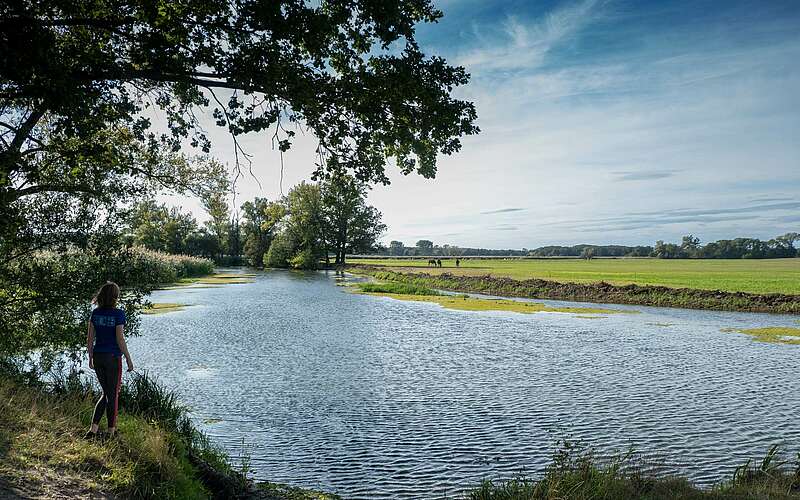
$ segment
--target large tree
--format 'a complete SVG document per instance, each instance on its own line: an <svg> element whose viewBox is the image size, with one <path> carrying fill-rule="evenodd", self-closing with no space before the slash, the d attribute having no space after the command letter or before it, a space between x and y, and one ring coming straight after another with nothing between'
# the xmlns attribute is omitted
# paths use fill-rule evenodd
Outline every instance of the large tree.
<svg viewBox="0 0 800 500"><path fill-rule="evenodd" d="M323 217L323 204L319 185L302 182L290 190L286 198L286 215L283 232L287 242L292 250L292 254L289 263L293 268L315 269L320 259L327 255L327 239L325 233L326 228Z"/></svg>
<svg viewBox="0 0 800 500"><path fill-rule="evenodd" d="M231 221L228 199L230 192L230 184L225 166L218 160L211 158L204 158L203 160L213 181L199 194L203 207L210 218L205 223L207 230L216 237L219 243L219 254L216 258L221 259L223 254L229 247L229 237Z"/></svg>
<svg viewBox="0 0 800 500"><path fill-rule="evenodd" d="M264 266L264 258L274 237L278 222L285 216L285 206L278 202L271 202L267 199L257 197L252 201L247 201L241 207L243 215L242 230L244 242L243 246L244 254L250 265L260 267Z"/></svg>
<svg viewBox="0 0 800 500"><path fill-rule="evenodd" d="M247 159L236 138L248 132L264 132L281 152L287 150L297 129L309 130L318 139L316 177L329 177L348 172L365 181L388 183L385 167L392 159L402 172L434 177L437 155L457 152L462 135L476 133L474 105L452 98L453 89L469 80L464 70L422 53L415 39L416 26L441 17L429 0L363 0L311 3L300 0L172 0L92 0L10 0L0 3L0 297L0 317L22 314L45 316L45 307L66 311L88 296L91 278L78 280L87 285L79 290L65 285L77 281L69 272L51 277L50 286L28 279L28 267L41 249L87 249L106 269L125 269L122 261L109 262L120 243L115 238L130 202L150 197L157 188L194 190L208 163L189 161L179 152L188 145L209 153L211 144L197 117L206 111L231 135L237 170ZM78 313L60 315L63 327L78 335L84 326ZM0 321L0 337L20 335L10 322ZM68 292L53 294L47 304L38 298L62 284ZM186 242L212 252L207 237Z"/></svg>
<svg viewBox="0 0 800 500"><path fill-rule="evenodd" d="M400 241L394 240L390 242L388 250L390 255L399 256L404 255L405 249L405 245Z"/></svg>
<svg viewBox="0 0 800 500"><path fill-rule="evenodd" d="M382 215L376 208L366 204L367 186L353 177L344 175L332 179L321 184L322 202L324 223L328 249L335 252L335 265L344 265L346 254L351 253L368 252L376 246L379 237L387 228L381 221Z"/></svg>
<svg viewBox="0 0 800 500"><path fill-rule="evenodd" d="M152 200L147 200L135 205L129 216L131 243L151 249L176 254L188 253L186 242L188 236L198 228L195 218L190 213L183 213L178 207L169 207L164 204L160 204Z"/></svg>
<svg viewBox="0 0 800 500"><path fill-rule="evenodd" d="M268 130L279 150L288 150L295 132L284 125L301 122L317 136L320 160L316 175L350 170L360 179L388 183L384 166L393 157L402 172L434 177L438 153L451 154L460 148L459 136L476 133L474 105L451 97L452 90L469 79L463 68L449 66L443 58L424 56L414 36L417 23L434 22L442 15L429 0L362 0L310 3L299 0L176 1L130 0L92 2L9 0L0 7L0 89L3 147L0 153L0 181L4 204L14 200L22 189L52 190L84 187L30 183L36 178L38 153L56 153L64 146L52 142L70 139L89 146L93 137L115 124L129 125L136 138L154 149L165 143L178 151L184 138L208 151L210 141L195 117L205 108L235 137L243 133ZM161 108L168 127L166 133L152 128L147 108Z"/></svg>

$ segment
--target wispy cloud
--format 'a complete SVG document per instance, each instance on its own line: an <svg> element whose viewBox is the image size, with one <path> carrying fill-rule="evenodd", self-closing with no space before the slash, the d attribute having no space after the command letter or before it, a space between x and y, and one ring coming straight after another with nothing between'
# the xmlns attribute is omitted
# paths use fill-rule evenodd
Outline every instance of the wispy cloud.
<svg viewBox="0 0 800 500"><path fill-rule="evenodd" d="M487 215L498 214L518 212L526 210L525 208L504 208L500 209L492 210L488 211L480 212L481 215Z"/></svg>
<svg viewBox="0 0 800 500"><path fill-rule="evenodd" d="M391 187L371 190L369 202L381 210L389 230L385 238L413 242L419 239L477 247L515 247L582 242L584 231L607 243L637 244L679 240L682 234L694 233L707 240L747 235L765 238L797 229L799 208L781 203L800 202L800 142L796 139L800 114L800 37L796 36L800 15L797 1L728 0L711 8L693 1L637 2L626 0L556 0L544 2L510 2L502 0L446 0L442 22L419 28L422 50L466 66L472 77L470 85L456 89L457 97L476 102L482 134L465 138L459 155L441 157L436 181L402 175L390 166ZM265 188L243 182L241 200L256 196L279 197L281 158L264 145L262 135L244 137ZM307 177L315 157L313 136L298 137L295 148L286 154L284 189ZM229 138L209 122L207 128L215 130L215 154L232 163L234 155ZM195 215L205 218L198 202Z"/></svg>
<svg viewBox="0 0 800 500"><path fill-rule="evenodd" d="M762 203L777 202L792 201L796 198L787 197L756 197L749 200L752 203Z"/></svg>
<svg viewBox="0 0 800 500"><path fill-rule="evenodd" d="M574 35L590 21L593 8L598 4L598 0L584 0L559 8L547 14L540 20L529 24L522 21L516 16L507 16L502 26L502 39L494 42L482 32L479 26L475 27L479 38L483 40L484 44L456 58L456 62L472 71L512 70L519 69L532 70L542 65L551 50Z"/></svg>
<svg viewBox="0 0 800 500"><path fill-rule="evenodd" d="M742 207L703 209L680 209L659 211L637 212L629 212L618 216L550 222L539 225L550 226L577 231L603 232L608 231L626 231L636 229L657 227L676 224L709 224L723 222L738 222L758 219L775 212L800 210L800 202L792 202ZM792 222L794 215L776 218L784 222Z"/></svg>
<svg viewBox="0 0 800 500"><path fill-rule="evenodd" d="M612 174L617 181L638 181L662 179L673 176L680 171L674 170L642 170L640 171L629 171L613 172Z"/></svg>
<svg viewBox="0 0 800 500"><path fill-rule="evenodd" d="M782 223L800 223L800 215L786 215L788 216L775 217L774 221Z"/></svg>

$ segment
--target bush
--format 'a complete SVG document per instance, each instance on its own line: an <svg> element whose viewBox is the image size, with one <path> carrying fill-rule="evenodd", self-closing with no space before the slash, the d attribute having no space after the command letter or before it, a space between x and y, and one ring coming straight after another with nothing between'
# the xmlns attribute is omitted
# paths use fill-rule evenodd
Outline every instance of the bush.
<svg viewBox="0 0 800 500"><path fill-rule="evenodd" d="M147 249L142 247L134 247L129 250L131 257L131 264L133 268L139 268L147 273L149 281L157 284L170 283L186 278L205 276L212 273L214 269L214 263L208 259L185 255L175 255Z"/></svg>
<svg viewBox="0 0 800 500"><path fill-rule="evenodd" d="M305 249L298 252L291 258L289 262L292 268L297 269L301 269L312 270L317 268L318 260L319 260L310 249Z"/></svg>
<svg viewBox="0 0 800 500"><path fill-rule="evenodd" d="M291 255L291 246L283 232L274 238L264 259L266 267L279 268L283 268L288 267L289 263L288 261Z"/></svg>
<svg viewBox="0 0 800 500"><path fill-rule="evenodd" d="M185 278L203 276L213 272L213 264L210 260L194 257L170 254L134 247L111 250L92 249L88 250L69 249L61 252L43 251L12 263L6 269L7 274L0 286L0 297L5 297L4 307L0 308L0 354L20 354L38 351L41 360L46 360L61 352L80 349L85 345L86 323L90 313L90 300L99 287L108 279L119 284L123 292L119 305L128 314L127 333L135 336L137 329L137 313L149 292L158 286Z"/></svg>
<svg viewBox="0 0 800 500"><path fill-rule="evenodd" d="M657 476L644 470L645 461L631 451L614 457L609 461L601 463L596 460L591 451L569 442L563 442L553 455L552 461L541 478L535 479L522 476L506 481L483 481L480 486L468 492L469 500L559 500L626 499L669 500L677 498L689 500L792 499L800 498L800 464L796 470L784 466L788 463L776 460L776 446L770 450L758 469L752 468L749 463L739 467L732 481L721 483L708 490L696 488L684 478L661 474Z"/></svg>

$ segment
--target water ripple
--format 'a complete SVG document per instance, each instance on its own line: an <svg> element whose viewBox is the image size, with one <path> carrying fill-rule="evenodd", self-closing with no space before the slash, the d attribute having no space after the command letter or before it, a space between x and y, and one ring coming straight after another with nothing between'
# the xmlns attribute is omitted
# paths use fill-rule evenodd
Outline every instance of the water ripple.
<svg viewBox="0 0 800 500"><path fill-rule="evenodd" d="M760 344L746 337L718 331L724 327L745 328L785 324L785 316L641 308L642 314L608 316L593 322L573 315L454 311L433 305L346 293L326 274L260 273L254 283L218 288L156 291L153 301L192 303L202 307L142 318L143 336L129 341L137 362L180 391L181 399L192 408L196 422L234 457L242 453L242 439L252 450L252 466L259 478L336 492L348 498L424 498L453 496L484 478L509 478L521 472L539 473L549 460L555 438L570 435L593 447L601 457L633 447L646 455L655 470L686 474L701 486L728 477L736 465L776 443L797 443L800 437L795 421L800 382L796 375L798 346Z"/></svg>

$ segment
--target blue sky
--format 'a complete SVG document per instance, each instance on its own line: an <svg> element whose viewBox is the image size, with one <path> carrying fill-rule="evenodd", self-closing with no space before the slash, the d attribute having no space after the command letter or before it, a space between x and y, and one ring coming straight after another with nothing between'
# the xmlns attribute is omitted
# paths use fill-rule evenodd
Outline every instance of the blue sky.
<svg viewBox="0 0 800 500"><path fill-rule="evenodd" d="M376 187L369 197L389 226L385 240L398 239L410 245L421 238L463 246L531 248L541 245L587 243L651 244L658 239L675 241L692 232L704 241L739 236L769 237L800 228L800 1L694 1L654 2L617 0L541 1L446 0L436 3L446 14L439 23L418 29L422 48L466 67L473 77L470 85L457 91L458 96L476 102L482 134L466 139L459 155L441 158L436 181L393 174L391 187ZM251 180L240 181L238 199L279 195L277 157L260 138L248 138L245 145L254 153L261 189ZM283 191L311 173L314 144L306 137L287 157ZM230 148L220 134L216 153L230 163Z"/></svg>

